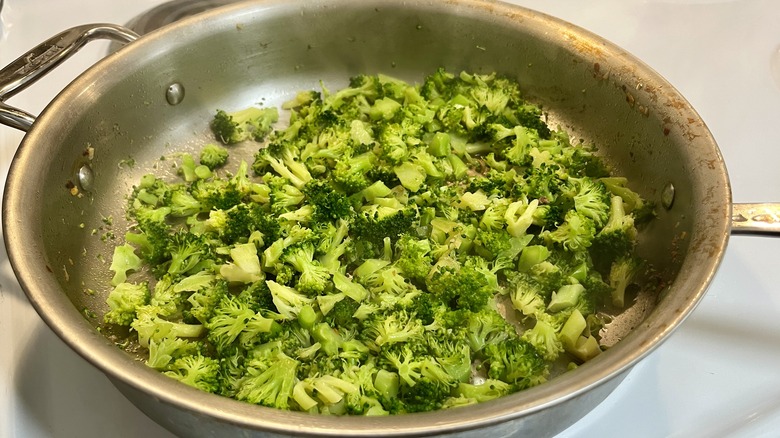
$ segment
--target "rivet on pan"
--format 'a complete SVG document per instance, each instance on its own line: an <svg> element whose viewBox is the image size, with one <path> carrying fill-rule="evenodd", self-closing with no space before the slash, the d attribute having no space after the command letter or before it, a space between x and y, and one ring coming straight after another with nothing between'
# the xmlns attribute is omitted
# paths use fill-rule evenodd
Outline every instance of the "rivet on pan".
<svg viewBox="0 0 780 438"><path fill-rule="evenodd" d="M85 164L79 168L77 176L79 185L83 191L90 191L93 185L94 181L94 176L92 171L89 165Z"/></svg>
<svg viewBox="0 0 780 438"><path fill-rule="evenodd" d="M182 102L184 97L185 93L184 87L179 83L174 83L169 85L166 91L166 98L167 102L171 105L177 105Z"/></svg>
<svg viewBox="0 0 780 438"><path fill-rule="evenodd" d="M675 194L675 189L672 183L668 183L664 188L661 194L661 202L664 208L671 209L674 202Z"/></svg>

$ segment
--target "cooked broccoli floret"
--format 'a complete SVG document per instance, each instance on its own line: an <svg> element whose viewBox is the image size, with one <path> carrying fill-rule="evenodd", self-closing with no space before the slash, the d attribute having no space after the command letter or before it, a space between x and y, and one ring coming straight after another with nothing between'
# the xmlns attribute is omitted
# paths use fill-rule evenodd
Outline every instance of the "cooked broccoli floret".
<svg viewBox="0 0 780 438"><path fill-rule="evenodd" d="M218 110L211 123L211 128L218 140L225 144L232 144L251 139L258 141L262 141L271 131L272 125L278 121L278 110L274 107L266 108L250 107L244 109L232 112L227 112L222 110Z"/></svg>
<svg viewBox="0 0 780 438"><path fill-rule="evenodd" d="M168 251L171 255L170 263L167 272L174 275L185 275L211 261L212 253L211 248L203 236L187 232L177 232L169 237Z"/></svg>
<svg viewBox="0 0 780 438"><path fill-rule="evenodd" d="M609 267L613 262L619 258L627 256L633 251L636 243L637 231L634 222L634 216L625 212L623 199L619 196L613 195L611 198L611 206L607 223L604 226L594 237L590 251L592 257L597 268L603 270Z"/></svg>
<svg viewBox="0 0 780 438"><path fill-rule="evenodd" d="M519 339L512 339L496 343L492 343L485 346L481 353L488 367L488 377L495 379L517 386L522 389L538 385L546 381L549 374L548 364L544 360L542 356L533 345L526 341Z"/></svg>
<svg viewBox="0 0 780 438"><path fill-rule="evenodd" d="M485 307L496 291L492 289L489 277L469 266L463 266L460 270L444 269L434 273L426 285L432 293L438 295L443 302L447 303L454 309L464 309L477 312Z"/></svg>
<svg viewBox="0 0 780 438"><path fill-rule="evenodd" d="M219 389L219 381L218 377L219 367L219 360L197 354L182 357L175 360L164 374L188 385L206 392L216 393Z"/></svg>
<svg viewBox="0 0 780 438"><path fill-rule="evenodd" d="M612 305L622 309L625 305L626 291L627 287L631 285L639 272L641 265L640 261L634 257L624 257L614 261L610 269L608 280L609 284L612 289Z"/></svg>
<svg viewBox="0 0 780 438"><path fill-rule="evenodd" d="M136 313L138 308L149 303L150 297L150 293L147 283L136 284L123 282L115 286L110 292L106 301L110 309L104 316L104 322L127 326L131 324L136 317Z"/></svg>
<svg viewBox="0 0 780 438"><path fill-rule="evenodd" d="M306 196L313 207L313 220L317 222L322 222L335 221L339 219L348 219L352 212L352 205L348 199L344 194L337 191L327 184L321 181L311 181L304 187L303 192Z"/></svg>
<svg viewBox="0 0 780 438"><path fill-rule="evenodd" d="M248 402L285 410L289 408L296 380L296 372L299 362L289 357L282 352L278 353L270 358L257 359L249 361L245 378L240 383L236 393L236 399Z"/></svg>
<svg viewBox="0 0 780 438"><path fill-rule="evenodd" d="M210 143L202 148L199 158L200 164L205 166L212 170L213 170L222 166L226 163L229 156L229 151L223 147Z"/></svg>

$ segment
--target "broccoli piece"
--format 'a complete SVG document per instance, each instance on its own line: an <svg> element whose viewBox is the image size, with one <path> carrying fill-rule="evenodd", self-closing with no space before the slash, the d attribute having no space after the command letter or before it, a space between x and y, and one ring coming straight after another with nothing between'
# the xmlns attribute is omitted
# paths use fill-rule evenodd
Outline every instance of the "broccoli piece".
<svg viewBox="0 0 780 438"><path fill-rule="evenodd" d="M511 115L517 119L517 124L527 128L534 129L540 138L545 139L549 139L551 136L551 131L543 119L543 114L540 108L533 105L522 105Z"/></svg>
<svg viewBox="0 0 780 438"><path fill-rule="evenodd" d="M612 289L612 303L615 307L622 308L625 306L626 289L632 284L641 267L640 261L634 257L625 257L614 261L610 269L608 280L609 284Z"/></svg>
<svg viewBox="0 0 780 438"><path fill-rule="evenodd" d="M104 322L126 326L130 325L136 317L137 308L149 304L150 298L150 293L147 283L136 284L123 282L116 285L110 292L106 301L110 309L104 316Z"/></svg>
<svg viewBox="0 0 780 438"><path fill-rule="evenodd" d="M311 304L314 300L302 294L291 287L279 284L272 280L267 280L266 283L272 295L273 303L281 315L286 319L295 319L303 307Z"/></svg>
<svg viewBox="0 0 780 438"><path fill-rule="evenodd" d="M487 344L481 353L488 368L488 378L499 380L514 385L521 389L532 387L545 382L549 374L549 368L542 356L532 344L522 339L510 339L495 343Z"/></svg>
<svg viewBox="0 0 780 438"><path fill-rule="evenodd" d="M637 233L633 215L625 212L623 200L620 196L611 196L611 206L608 220L602 229L598 232L594 238L590 249L590 253L595 266L600 270L606 270L613 262L619 258L627 256L633 251L636 243Z"/></svg>
<svg viewBox="0 0 780 438"><path fill-rule="evenodd" d="M468 343L464 342L457 342L445 340L441 341L430 340L431 353L448 377L447 384L454 382L463 383L470 380L472 372L472 361L471 350Z"/></svg>
<svg viewBox="0 0 780 438"><path fill-rule="evenodd" d="M171 255L170 264L168 267L167 272L174 275L186 275L191 272L197 270L206 263L212 260L212 251L204 237L188 232L180 231L169 236L168 241L168 251Z"/></svg>
<svg viewBox="0 0 780 438"><path fill-rule="evenodd" d="M141 259L149 265L153 267L161 267L165 261L169 258L168 244L169 232L169 227L163 222L147 220L141 220L136 226L134 231L128 231L125 235L126 242L133 245L138 248ZM152 269L155 274L160 273L160 269Z"/></svg>
<svg viewBox="0 0 780 438"><path fill-rule="evenodd" d="M415 315L400 311L385 315L377 315L372 318L366 323L365 336L371 338L379 346L386 344L399 343L406 342L420 338L423 335L424 329L420 320Z"/></svg>
<svg viewBox="0 0 780 438"><path fill-rule="evenodd" d="M380 217L378 214L373 215L361 214L356 216L352 224L351 230L354 234L356 239L372 243L378 247L382 246L385 238L389 238L393 242L397 241L401 235L411 233L418 217L417 211L413 207L408 207Z"/></svg>
<svg viewBox="0 0 780 438"><path fill-rule="evenodd" d="M296 187L300 189L313 178L307 167L299 160L293 147L285 144L272 144L267 147L259 150L256 155L252 167L256 174L262 174L269 166L279 176L285 178Z"/></svg>
<svg viewBox="0 0 780 438"><path fill-rule="evenodd" d="M192 216L206 211L206 210L202 203L193 196L190 192L183 188L178 188L180 189L173 190L171 194L170 215L176 218Z"/></svg>
<svg viewBox="0 0 780 438"><path fill-rule="evenodd" d="M335 221L341 219L348 219L352 213L352 205L345 195L335 190L326 183L319 181L311 181L304 187L303 192L314 208L312 218L315 222L319 222Z"/></svg>
<svg viewBox="0 0 780 438"><path fill-rule="evenodd" d="M395 266L400 270L403 275L411 280L423 283L425 279L432 267L431 246L429 240L425 239L417 239L408 234L402 234L396 242L396 257Z"/></svg>
<svg viewBox="0 0 780 438"><path fill-rule="evenodd" d="M208 341L219 351L225 350L233 343L246 328L251 319L255 316L255 311L252 310L247 303L241 301L227 294L219 303L213 311L213 316L204 324L208 331Z"/></svg>
<svg viewBox="0 0 780 438"><path fill-rule="evenodd" d="M357 323L357 320L353 317L360 305L359 302L349 297L344 297L344 298L335 303L332 308L327 314L324 321L335 327L341 327L349 329L354 327Z"/></svg>
<svg viewBox="0 0 780 438"><path fill-rule="evenodd" d="M293 266L300 274L300 276L295 286L298 291L307 295L315 295L325 290L329 283L331 275L330 271L321 265L319 261L314 259L314 255L315 249L313 245L308 243L297 244L288 248L283 256L283 260Z"/></svg>
<svg viewBox="0 0 780 438"><path fill-rule="evenodd" d="M321 232L322 238L318 251L322 254L318 257L321 265L335 276L341 265L340 258L351 248L352 242L348 235L349 224L346 220L340 219L335 226L329 223Z"/></svg>
<svg viewBox="0 0 780 438"><path fill-rule="evenodd" d="M501 380L491 379L486 379L483 383L476 384L461 382L454 391L455 395L479 402L483 402L498 398L509 394L515 391L514 386Z"/></svg>
<svg viewBox="0 0 780 438"><path fill-rule="evenodd" d="M643 224L655 217L654 205L643 198L636 192L627 187L628 181L625 177L607 177L605 176L599 179L605 186L611 194L622 198L624 205L624 211L633 215L637 224Z"/></svg>
<svg viewBox="0 0 780 438"><path fill-rule="evenodd" d="M400 405L392 407L398 412L424 412L439 409L450 394L454 386L458 383L456 379L449 375L436 361L417 352L411 348L406 346L397 351L389 351L385 353L385 358L391 367L397 371L401 384L397 395Z"/></svg>
<svg viewBox="0 0 780 438"><path fill-rule="evenodd" d="M512 277L512 287L510 290L510 298L514 308L526 316L532 316L542 314L546 309L546 298L547 294L544 287L535 280L532 276L523 274L518 274Z"/></svg>
<svg viewBox="0 0 780 438"><path fill-rule="evenodd" d="M198 354L181 357L175 360L163 374L175 379L190 386L206 392L215 393L219 391L220 387L218 375L219 373L219 360Z"/></svg>
<svg viewBox="0 0 780 438"><path fill-rule="evenodd" d="M358 388L358 390L346 392L344 398L346 405L346 413L353 415L381 416L390 414L384 407L381 402L381 393L376 387L374 382L375 378L381 370L371 363L361 365L347 366L339 376L340 379Z"/></svg>
<svg viewBox="0 0 780 438"><path fill-rule="evenodd" d="M471 351L476 352L483 350L486 345L501 342L507 339L512 339L516 333L514 328L496 311L492 309L484 309L478 312L471 312L466 315L465 328L465 337L470 347Z"/></svg>
<svg viewBox="0 0 780 438"><path fill-rule="evenodd" d="M458 270L447 268L441 269L427 280L428 290L439 297L453 309L462 309L477 312L485 307L495 291L491 286L491 280L484 274L467 265Z"/></svg>
<svg viewBox="0 0 780 438"><path fill-rule="evenodd" d="M248 140L262 141L267 134L271 131L272 125L278 121L278 111L275 107L267 108L251 107L229 113L223 110L218 110L211 123L211 128L218 140L225 144L233 144Z"/></svg>
<svg viewBox="0 0 780 438"><path fill-rule="evenodd" d="M336 163L331 175L334 181L349 195L360 191L369 186L371 182L367 175L369 171L373 169L375 165L376 157L371 151L357 155L344 157Z"/></svg>
<svg viewBox="0 0 780 438"><path fill-rule="evenodd" d="M105 322L129 326L148 353L147 365L202 390L269 407L333 415L389 415L457 407L491 400L544 382L564 361L584 362L601 353L599 334L606 318L601 310L620 311L642 264L634 253L639 226L652 215L652 205L627 187L627 179L612 175L593 147L573 144L565 131L549 129L543 109L524 100L517 82L494 74L452 73L440 68L417 87L385 75L358 75L342 90L303 91L281 107L290 110L288 127L270 132L279 115L275 109L251 108L232 113L219 110L210 124L218 143L204 145L198 155L176 154L176 183L145 174L128 198L127 215L132 225L112 262L115 287L109 295ZM251 176L246 160L227 170L230 143L269 140L254 153ZM128 273L153 274L155 287L127 283Z"/></svg>
<svg viewBox="0 0 780 438"><path fill-rule="evenodd" d="M229 282L234 283L253 283L263 279L264 275L257 252L257 248L255 244L250 242L250 243L236 245L228 251L232 261L224 264L219 267L219 274Z"/></svg>
<svg viewBox="0 0 780 438"><path fill-rule="evenodd" d="M293 397L298 404L305 410L310 410L316 406L319 406L320 413L341 414L346 407L340 404L348 395L359 393L360 388L351 382L332 375L323 375L306 378L302 381L297 383L293 391Z"/></svg>
<svg viewBox="0 0 780 438"><path fill-rule="evenodd" d="M186 295L183 291L200 287L193 284L193 288L187 287L182 287L181 283L186 284L191 282L194 283L200 278L209 276L208 273L202 272L186 278L176 283L177 276L165 273L154 285L149 303L157 309L159 315L168 318L176 318L185 313L186 301Z"/></svg>
<svg viewBox="0 0 780 438"><path fill-rule="evenodd" d="M290 408L290 401L296 381L296 372L300 362L291 358L279 350L273 357L269 358L250 360L247 366L246 376L240 382L235 395L236 399L255 404L286 410Z"/></svg>
<svg viewBox="0 0 780 438"><path fill-rule="evenodd" d="M163 312L158 306L152 305L146 305L136 308L136 317L131 324L131 328L137 332L139 344L143 347L148 348L152 340L157 341L167 338L177 337L182 338L200 338L203 334L206 328L201 324L188 324L181 322L176 322L170 321L160 316Z"/></svg>
<svg viewBox="0 0 780 438"><path fill-rule="evenodd" d="M228 293L228 282L223 280L218 280L202 287L197 288L187 299L190 305L189 314L202 323L207 323L213 316L217 306Z"/></svg>
<svg viewBox="0 0 780 438"><path fill-rule="evenodd" d="M583 178L569 178L569 182L573 183L576 191L572 197L574 204L574 208L577 212L593 221L597 228L602 227L606 222L609 216L610 206L610 196L605 186L602 182L585 177Z"/></svg>
<svg viewBox="0 0 780 438"><path fill-rule="evenodd" d="M558 244L563 248L570 251L584 251L591 245L596 233L596 228L594 222L589 218L575 211L569 211L566 215L565 222L553 231L547 230L541 233L541 237L549 244Z"/></svg>
<svg viewBox="0 0 780 438"><path fill-rule="evenodd" d="M549 321L540 314L537 314L537 320L533 327L522 334L521 338L533 345L545 360L550 361L555 361L563 351L563 345L558 336L558 331L559 327Z"/></svg>
<svg viewBox="0 0 780 438"><path fill-rule="evenodd" d="M533 224L533 215L540 202L536 199L529 202L521 201L515 201L507 206L504 217L507 225L506 230L514 237L520 237L524 236L529 227Z"/></svg>
<svg viewBox="0 0 780 438"><path fill-rule="evenodd" d="M212 210L206 222L206 229L217 233L221 241L229 244L246 243L253 232L259 232L264 239L272 241L278 239L281 232L281 227L277 219L267 213L260 205L251 206L243 204L239 204L227 210Z"/></svg>
<svg viewBox="0 0 780 438"><path fill-rule="evenodd" d="M160 370L168 369L171 363L175 360L181 357L197 353L198 345L194 342L178 338L165 338L158 341L151 340L149 346L149 356L146 362L147 366Z"/></svg>
<svg viewBox="0 0 780 438"><path fill-rule="evenodd" d="M200 164L205 166L211 170L214 170L225 165L229 156L228 150L222 147L212 143L209 143L202 148L200 153L199 160Z"/></svg>
<svg viewBox="0 0 780 438"><path fill-rule="evenodd" d="M116 286L123 283L127 280L127 271L138 271L142 266L142 259L136 255L132 246L128 244L124 244L114 248L110 270L115 272L111 282L112 286Z"/></svg>
<svg viewBox="0 0 780 438"><path fill-rule="evenodd" d="M212 175L211 169L204 165L197 165L192 155L188 153L183 153L181 156L181 162L179 167L176 172L183 177L186 182L193 182L202 179L210 178Z"/></svg>

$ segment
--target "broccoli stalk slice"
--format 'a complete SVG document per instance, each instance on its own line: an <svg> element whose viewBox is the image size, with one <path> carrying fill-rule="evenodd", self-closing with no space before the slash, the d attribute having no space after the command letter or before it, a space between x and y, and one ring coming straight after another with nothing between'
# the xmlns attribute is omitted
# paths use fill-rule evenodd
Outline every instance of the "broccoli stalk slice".
<svg viewBox="0 0 780 438"><path fill-rule="evenodd" d="M517 267L519 272L528 272L533 266L546 260L550 255L550 251L546 246L540 245L529 245L522 249Z"/></svg>
<svg viewBox="0 0 780 438"><path fill-rule="evenodd" d="M415 192L419 191L426 179L427 175L423 168L416 164L409 162L405 162L393 168L395 174L403 186L411 192Z"/></svg>
<svg viewBox="0 0 780 438"><path fill-rule="evenodd" d="M127 280L127 271L138 271L143 265L141 258L136 255L132 246L128 244L124 244L114 248L111 265L109 269L115 273L111 281L112 286L116 286L123 283Z"/></svg>
<svg viewBox="0 0 780 438"><path fill-rule="evenodd" d="M272 280L267 280L266 283L271 293L274 304L281 315L286 319L295 319L303 307L312 304L314 300L302 294L292 287L282 285Z"/></svg>
<svg viewBox="0 0 780 438"><path fill-rule="evenodd" d="M330 356L336 355L343 344L344 340L337 330L333 329L327 322L321 322L314 326L311 331L312 336L320 343L323 352Z"/></svg>
<svg viewBox="0 0 780 438"><path fill-rule="evenodd" d="M578 309L574 309L571 313L562 327L559 336L563 346L568 351L572 350L575 348L577 341L586 329L587 325L585 318Z"/></svg>
<svg viewBox="0 0 780 438"><path fill-rule="evenodd" d="M581 284L577 283L562 286L558 291L553 293L547 308L548 312L558 312L576 305L581 295L585 292L585 288Z"/></svg>

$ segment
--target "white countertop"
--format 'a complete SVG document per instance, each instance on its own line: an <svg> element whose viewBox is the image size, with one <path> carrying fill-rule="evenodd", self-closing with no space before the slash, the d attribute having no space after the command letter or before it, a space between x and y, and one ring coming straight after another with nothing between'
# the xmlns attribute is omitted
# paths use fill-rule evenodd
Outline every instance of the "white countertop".
<svg viewBox="0 0 780 438"><path fill-rule="evenodd" d="M780 266L780 239L738 236L732 238L717 277L700 305L671 338L638 365L608 399L559 436L641 437L780 436ZM731 177L735 202L780 202L780 3L776 0L556 0L516 0L520 4L563 18L609 39L635 55L668 79L699 111L721 147ZM171 437L128 402L102 374L74 353L44 325L19 289L2 246L0 250L0 437ZM100 0L6 0L0 27L0 63L2 67L38 43L69 26L94 22L125 23L142 11L160 4L160 0L110 1ZM90 46L31 88L8 102L35 114L68 82L103 54L107 46L101 43ZM9 163L23 133L0 125L0 182L4 182Z"/></svg>

